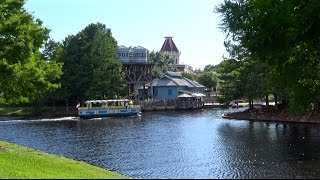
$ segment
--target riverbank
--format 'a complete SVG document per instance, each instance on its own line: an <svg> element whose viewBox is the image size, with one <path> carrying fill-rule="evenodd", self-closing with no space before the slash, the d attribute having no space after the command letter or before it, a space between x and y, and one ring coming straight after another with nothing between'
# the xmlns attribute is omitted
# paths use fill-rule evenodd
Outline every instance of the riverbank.
<svg viewBox="0 0 320 180"><path fill-rule="evenodd" d="M272 106L268 108L264 108L254 109L254 111L250 112L249 109L242 111L223 114L222 118L229 119L248 120L255 121L278 122L285 122L308 123L320 123L320 114L312 115L312 116L300 114L291 114L286 111L277 111ZM43 110L39 111L28 111L24 109L18 111L15 109L10 109L1 108L0 115L0 121L2 120L19 119L23 120L42 119L47 119L67 117L78 117L77 111L78 110L74 108L67 110L64 108L58 108L54 110L50 109ZM169 110L170 109L165 109L161 111Z"/></svg>
<svg viewBox="0 0 320 180"><path fill-rule="evenodd" d="M281 122L300 123L319 123L320 125L320 114L316 114L311 116L310 115L302 114L292 114L284 110L280 111L279 110L275 110L272 106L268 108L254 109L255 110L251 111L248 109L243 111L237 112L227 113L222 116L223 118L230 119L247 120L254 121L275 122Z"/></svg>
<svg viewBox="0 0 320 180"><path fill-rule="evenodd" d="M38 119L49 119L53 118L70 117L74 117L78 116L76 108L69 108L67 111L65 107L58 107L53 109L52 107L43 107L40 109L35 109L31 107L0 107L0 121L2 120L19 119L23 120Z"/></svg>
<svg viewBox="0 0 320 180"><path fill-rule="evenodd" d="M1 161L0 166L0 178L3 179L67 179L124 179L128 177L126 177L115 173L86 163L81 161L77 161L60 156L49 154L44 152L10 143L4 141L0 141L0 157Z"/></svg>
<svg viewBox="0 0 320 180"><path fill-rule="evenodd" d="M29 119L49 119L53 118L70 117L74 117L78 116L78 112L77 109L72 109L68 110L62 109L64 110L59 109L61 110L51 110L45 111L33 112L29 114L22 116L22 119L28 120Z"/></svg>

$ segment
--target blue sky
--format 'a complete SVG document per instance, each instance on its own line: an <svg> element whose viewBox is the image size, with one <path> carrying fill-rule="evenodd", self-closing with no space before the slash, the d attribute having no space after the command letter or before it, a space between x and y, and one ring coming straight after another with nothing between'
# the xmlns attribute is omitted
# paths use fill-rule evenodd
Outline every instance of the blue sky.
<svg viewBox="0 0 320 180"><path fill-rule="evenodd" d="M216 5L222 2L222 0L26 0L25 8L36 18L41 19L45 27L51 29L50 35L54 40L62 42L68 35L74 35L91 23L101 22L111 29L113 36L117 41L118 45L131 46L135 46L139 45L146 48L150 51L159 51L164 41L164 36L172 36L177 47L181 52L180 63L191 65L194 69L197 68L203 69L207 64L219 64L222 60L222 56L228 55L223 44L226 35L218 28L220 21L220 15L213 12Z"/></svg>

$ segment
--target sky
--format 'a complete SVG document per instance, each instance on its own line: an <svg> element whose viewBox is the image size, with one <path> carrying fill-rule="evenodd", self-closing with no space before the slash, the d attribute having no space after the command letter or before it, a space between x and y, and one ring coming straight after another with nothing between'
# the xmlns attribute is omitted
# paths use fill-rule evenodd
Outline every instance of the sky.
<svg viewBox="0 0 320 180"><path fill-rule="evenodd" d="M43 21L43 25L51 30L50 37L56 41L62 42L68 35L75 35L91 23L95 23L99 22L106 25L106 27L111 29L112 35L120 45L128 46L141 46L151 51L159 51L163 45L165 36L172 36L174 42L181 53L180 60L180 64L186 64L191 66L195 69L202 69L207 65L214 65L218 64L222 61L222 57L228 55L223 44L226 36L219 27L221 16L218 14L214 13L214 8L224 1L220 0L26 0L25 9L36 18Z"/></svg>

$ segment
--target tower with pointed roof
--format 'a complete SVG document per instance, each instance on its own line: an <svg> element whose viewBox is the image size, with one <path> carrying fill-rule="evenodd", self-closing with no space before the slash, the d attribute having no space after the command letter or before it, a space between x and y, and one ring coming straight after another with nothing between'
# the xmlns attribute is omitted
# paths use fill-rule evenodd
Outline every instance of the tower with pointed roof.
<svg viewBox="0 0 320 180"><path fill-rule="evenodd" d="M179 58L181 54L175 44L172 39L174 37L167 36L166 35L165 40L160 51L161 52L162 52L175 60L175 64L180 64Z"/></svg>

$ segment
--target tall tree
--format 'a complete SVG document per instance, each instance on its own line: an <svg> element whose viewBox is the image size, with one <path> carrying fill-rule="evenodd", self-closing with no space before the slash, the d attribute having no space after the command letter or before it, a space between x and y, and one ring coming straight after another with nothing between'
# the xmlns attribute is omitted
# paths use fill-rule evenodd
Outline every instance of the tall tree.
<svg viewBox="0 0 320 180"><path fill-rule="evenodd" d="M112 37L111 30L107 28L104 24L98 23L94 24L90 24L77 34L66 38L63 44L64 48L62 58L64 63L62 81L62 93L66 99L72 102L79 100L103 98L114 98L115 95L120 96L124 95L125 91L125 85L124 74L122 70L122 66L116 54L117 44L116 40Z"/></svg>
<svg viewBox="0 0 320 180"><path fill-rule="evenodd" d="M230 41L233 45L228 47L240 47L246 56L254 56L257 64L264 63L268 66L268 70L274 74L268 76L269 80L276 91L280 90L282 94L287 96L284 101L288 100L291 111L307 112L311 104L319 104L320 100L320 84L317 82L320 77L319 66L320 52L320 46L318 42L320 38L320 19L319 15L320 1L314 0L305 1L295 0L271 1L258 0L254 1L246 0L226 0L217 8L217 12L222 14L222 22L221 27L228 35Z"/></svg>
<svg viewBox="0 0 320 180"><path fill-rule="evenodd" d="M61 56L63 51L63 47L61 43L60 42L56 42L52 39L50 39L45 43L44 48L44 49L41 53L41 57L46 61L52 61L61 62Z"/></svg>
<svg viewBox="0 0 320 180"><path fill-rule="evenodd" d="M218 65L214 65L208 64L210 65L206 65L203 70L204 71L215 71L218 67Z"/></svg>
<svg viewBox="0 0 320 180"><path fill-rule="evenodd" d="M252 111L253 107L253 100L255 99L259 99L263 97L266 97L270 93L270 87L266 86L267 68L265 64L259 63L254 59L251 57L240 61L240 67L235 71L237 72L236 81L238 90L240 96L249 100L249 106Z"/></svg>
<svg viewBox="0 0 320 180"><path fill-rule="evenodd" d="M63 51L63 47L61 43L60 42L56 42L52 39L50 39L45 43L44 48L41 53L41 57L48 63L55 62L59 62L59 64L63 64L62 61L61 56ZM55 108L55 104L57 99L60 99L58 98L62 95L56 92L60 92L59 90L55 89L49 94L43 98L41 99L39 99L41 103L47 104L48 105L49 103L52 104L53 109ZM57 79L53 82L61 84L61 80L59 79Z"/></svg>
<svg viewBox="0 0 320 180"><path fill-rule="evenodd" d="M197 78L199 83L212 90L214 88L216 88L218 79L217 77L217 73L213 71L206 71L201 74L200 74L198 78Z"/></svg>
<svg viewBox="0 0 320 180"><path fill-rule="evenodd" d="M55 61L45 62L41 57L40 49L49 36L49 29L42 27L42 20L36 19L23 8L24 0L2 0L0 4L0 78L0 95L6 102L11 103L30 102L36 99L44 96L49 92L59 87L58 83L53 82L61 76L61 64L56 63Z"/></svg>
<svg viewBox="0 0 320 180"><path fill-rule="evenodd" d="M218 98L218 102L227 104L233 100L238 99L243 97L243 93L240 91L241 89L238 82L237 77L238 79L239 74L237 71L240 65L240 62L233 59L225 59L219 64L219 68L217 68L218 77L217 90L221 96Z"/></svg>

